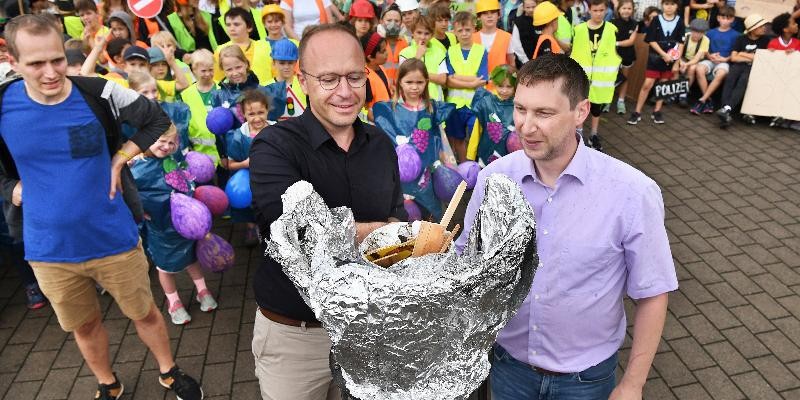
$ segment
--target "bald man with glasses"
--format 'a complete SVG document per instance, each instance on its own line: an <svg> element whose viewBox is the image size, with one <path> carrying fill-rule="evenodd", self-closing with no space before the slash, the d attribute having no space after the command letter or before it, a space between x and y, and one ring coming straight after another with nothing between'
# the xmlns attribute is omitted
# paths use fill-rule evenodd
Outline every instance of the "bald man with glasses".
<svg viewBox="0 0 800 400"><path fill-rule="evenodd" d="M257 219L262 237L269 238L269 225L282 214L281 195L295 182L302 180L309 181L330 208L345 206L353 211L359 243L369 233L391 221L406 220L395 151L390 139L378 128L361 122L358 115L365 103L367 74L366 62L357 36L339 24L327 24L308 29L300 43L300 83L308 98L309 108L301 115L267 127L254 138L250 154L251 186ZM263 399L321 400L342 398L340 392L333 382L329 364L330 341L326 332L277 262L266 256L253 278L257 308L252 349Z"/></svg>

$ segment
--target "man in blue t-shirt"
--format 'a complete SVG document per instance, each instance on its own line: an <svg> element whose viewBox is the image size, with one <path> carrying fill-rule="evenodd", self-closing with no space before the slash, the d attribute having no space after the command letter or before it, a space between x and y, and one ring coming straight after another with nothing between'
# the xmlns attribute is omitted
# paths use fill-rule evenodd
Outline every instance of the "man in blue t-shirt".
<svg viewBox="0 0 800 400"><path fill-rule="evenodd" d="M129 186L122 197L117 195L127 174L126 162L147 148L172 125L158 106L132 91L100 78L66 78L66 55L60 32L51 19L43 15L23 15L10 21L5 28L10 64L23 77L0 87L0 187L5 200L22 207L22 231L25 253L43 292L49 299L62 329L73 332L78 346L87 364L99 381L96 399L118 399L124 390L110 366L108 335L102 323L95 285L99 283L112 295L123 313L133 321L140 338L152 351L161 372L159 384L175 391L181 399L203 399L199 383L178 369L173 359L163 317L154 303L149 284L148 263L142 249L133 215L123 199L136 190ZM119 121L131 124L139 129L129 142L120 145Z"/></svg>
<svg viewBox="0 0 800 400"><path fill-rule="evenodd" d="M700 62L695 70L697 83L703 94L689 111L697 115L703 113L708 114L713 113L714 107L711 98L717 89L721 87L730 69L730 59L732 50L737 39L740 35L738 31L733 30L731 26L735 18L735 8L728 6L722 6L717 15L719 27L705 32L710 41L707 59ZM712 80L708 82L710 75Z"/></svg>

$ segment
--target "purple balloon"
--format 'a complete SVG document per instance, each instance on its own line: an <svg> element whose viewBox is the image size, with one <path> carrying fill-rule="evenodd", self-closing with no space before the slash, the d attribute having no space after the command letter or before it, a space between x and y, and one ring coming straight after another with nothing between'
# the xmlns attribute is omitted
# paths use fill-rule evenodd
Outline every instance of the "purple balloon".
<svg viewBox="0 0 800 400"><path fill-rule="evenodd" d="M217 217L222 215L227 210L229 203L227 196L223 190L215 186L209 185L204 185L196 188L194 192L194 198L203 203L209 210L213 216Z"/></svg>
<svg viewBox="0 0 800 400"><path fill-rule="evenodd" d="M220 273L228 270L232 268L234 264L234 250L231 244L216 234L209 233L196 243L196 255L201 267L210 272Z"/></svg>
<svg viewBox="0 0 800 400"><path fill-rule="evenodd" d="M196 183L205 183L209 182L213 179L215 172L215 168L213 160L206 154L194 151L192 151L186 154L185 159L188 165L188 170L194 177Z"/></svg>
<svg viewBox="0 0 800 400"><path fill-rule="evenodd" d="M522 149L521 141L518 135L515 131L509 132L506 144L506 148L509 154Z"/></svg>
<svg viewBox="0 0 800 400"><path fill-rule="evenodd" d="M208 130L217 135L223 135L233 128L234 116L230 110L224 107L216 107L209 112L206 119L206 123Z"/></svg>
<svg viewBox="0 0 800 400"><path fill-rule="evenodd" d="M408 216L408 222L419 221L417 220L422 220L422 214L421 210L415 201L407 198L404 202L404 207L407 212Z"/></svg>
<svg viewBox="0 0 800 400"><path fill-rule="evenodd" d="M419 177L422 170L422 162L416 149L410 144L407 143L398 145L395 150L397 155L399 172L401 182L406 183L413 182Z"/></svg>
<svg viewBox="0 0 800 400"><path fill-rule="evenodd" d="M432 176L433 186L436 197L443 202L449 202L452 198L459 184L464 180L459 173L459 172L443 164L439 164L434 167Z"/></svg>
<svg viewBox="0 0 800 400"><path fill-rule="evenodd" d="M179 234L184 237L191 240L200 240L210 231L212 220L211 212L202 202L182 194L178 193L173 193L170 200L171 214L171 220L174 227Z"/></svg>
<svg viewBox="0 0 800 400"><path fill-rule="evenodd" d="M479 164L474 161L466 161L456 166L459 173L466 182L467 184L467 189L473 189L477 181L478 174L481 168L480 168Z"/></svg>

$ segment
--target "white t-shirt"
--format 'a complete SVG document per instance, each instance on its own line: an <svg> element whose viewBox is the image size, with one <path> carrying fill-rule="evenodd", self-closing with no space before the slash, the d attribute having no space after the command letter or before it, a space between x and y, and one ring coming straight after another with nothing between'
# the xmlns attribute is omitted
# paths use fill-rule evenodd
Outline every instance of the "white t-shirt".
<svg viewBox="0 0 800 400"><path fill-rule="evenodd" d="M481 39L481 43L485 48L488 53L491 49L493 44L496 37L497 31L493 32L495 33L487 34L479 31ZM506 54L510 54L514 53L513 43L510 40L508 47L506 50Z"/></svg>
<svg viewBox="0 0 800 400"><path fill-rule="evenodd" d="M302 37L302 33L307 26L320 24L320 11L315 0L293 0L294 5L292 6L285 1L280 1L280 7L288 13L292 15L294 31L298 37ZM331 0L321 0L325 9L331 6Z"/></svg>

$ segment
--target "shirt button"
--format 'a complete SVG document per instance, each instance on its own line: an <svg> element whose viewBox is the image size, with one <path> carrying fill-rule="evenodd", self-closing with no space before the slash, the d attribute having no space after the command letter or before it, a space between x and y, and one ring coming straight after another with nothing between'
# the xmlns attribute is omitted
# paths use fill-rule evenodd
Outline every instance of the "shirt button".
<svg viewBox="0 0 800 400"><path fill-rule="evenodd" d="M534 299L537 300L538 300L540 296L538 295L534 295Z"/></svg>
<svg viewBox="0 0 800 400"><path fill-rule="evenodd" d="M533 331L537 331L538 330L538 326L537 325L533 325Z"/></svg>
<svg viewBox="0 0 800 400"><path fill-rule="evenodd" d="M537 355L537 351L534 350L530 353L532 353L532 355Z"/></svg>
<svg viewBox="0 0 800 400"><path fill-rule="evenodd" d="M547 200L548 203L551 203L553 199L551 198L553 197L548 197Z"/></svg>
<svg viewBox="0 0 800 400"><path fill-rule="evenodd" d="M548 235L548 230L544 229L543 232L544 235Z"/></svg>
<svg viewBox="0 0 800 400"><path fill-rule="evenodd" d="M543 263L541 261L538 265L539 268L543 267Z"/></svg>

